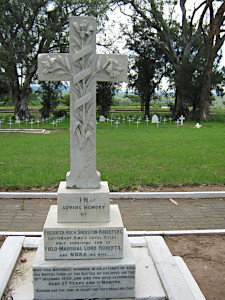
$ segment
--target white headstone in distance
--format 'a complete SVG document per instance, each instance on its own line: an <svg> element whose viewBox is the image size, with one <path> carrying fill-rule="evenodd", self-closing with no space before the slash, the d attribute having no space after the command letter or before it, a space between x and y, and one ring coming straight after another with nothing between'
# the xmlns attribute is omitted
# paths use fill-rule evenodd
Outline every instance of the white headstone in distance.
<svg viewBox="0 0 225 300"><path fill-rule="evenodd" d="M183 124L183 120L184 122L185 118L182 114L180 118L179 117L180 123L181 127Z"/></svg>
<svg viewBox="0 0 225 300"><path fill-rule="evenodd" d="M198 123L194 126L199 129L200 128L203 126Z"/></svg>
<svg viewBox="0 0 225 300"><path fill-rule="evenodd" d="M179 128L179 123L180 123L179 119L176 121L174 122L177 123L177 128Z"/></svg>
<svg viewBox="0 0 225 300"><path fill-rule="evenodd" d="M163 120L164 124L164 126L167 120L165 116Z"/></svg>
<svg viewBox="0 0 225 300"><path fill-rule="evenodd" d="M129 121L129 127L130 125L130 124L133 120L129 118L127 118L128 123Z"/></svg>
<svg viewBox="0 0 225 300"><path fill-rule="evenodd" d="M155 113L152 117L152 118L151 122L154 123L159 123L159 119L157 115Z"/></svg>
<svg viewBox="0 0 225 300"><path fill-rule="evenodd" d="M137 121L135 122L137 125L137 129L138 127L138 126L141 122L137 119Z"/></svg>
<svg viewBox="0 0 225 300"><path fill-rule="evenodd" d="M15 124L20 124L19 120L20 122L20 120L18 116L16 114L15 119Z"/></svg>
<svg viewBox="0 0 225 300"><path fill-rule="evenodd" d="M114 121L114 119L112 118L110 119L111 125L111 127Z"/></svg>
<svg viewBox="0 0 225 300"><path fill-rule="evenodd" d="M116 127L117 128L118 128L118 124L120 124L119 120L117 120L115 121Z"/></svg>
<svg viewBox="0 0 225 300"><path fill-rule="evenodd" d="M11 119L11 118L10 116L9 121L7 124L9 124L9 128L11 129L11 126L13 123Z"/></svg>
<svg viewBox="0 0 225 300"><path fill-rule="evenodd" d="M31 130L33 127L34 122L35 123L32 118L30 122L29 122L31 125Z"/></svg>
<svg viewBox="0 0 225 300"><path fill-rule="evenodd" d="M100 115L99 120L99 122L105 122L106 118L102 115Z"/></svg>

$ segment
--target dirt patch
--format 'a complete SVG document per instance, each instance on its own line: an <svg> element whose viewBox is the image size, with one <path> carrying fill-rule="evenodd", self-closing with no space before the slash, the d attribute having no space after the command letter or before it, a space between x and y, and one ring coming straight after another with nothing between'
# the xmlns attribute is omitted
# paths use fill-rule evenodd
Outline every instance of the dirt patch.
<svg viewBox="0 0 225 300"><path fill-rule="evenodd" d="M6 236L0 236L0 249L2 245L6 238Z"/></svg>
<svg viewBox="0 0 225 300"><path fill-rule="evenodd" d="M189 235L187 236L173 236L165 237L165 240L171 252L175 256L181 256L184 260L203 293L207 300L224 300L225 298L225 235Z"/></svg>

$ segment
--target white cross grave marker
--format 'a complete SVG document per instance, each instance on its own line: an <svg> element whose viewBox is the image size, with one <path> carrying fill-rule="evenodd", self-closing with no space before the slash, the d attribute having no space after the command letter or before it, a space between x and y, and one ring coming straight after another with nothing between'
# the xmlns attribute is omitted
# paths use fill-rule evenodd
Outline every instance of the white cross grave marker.
<svg viewBox="0 0 225 300"><path fill-rule="evenodd" d="M174 122L177 123L177 128L179 128L179 123L180 123L179 119L176 121Z"/></svg>
<svg viewBox="0 0 225 300"><path fill-rule="evenodd" d="M38 65L39 80L60 81L58 80L70 81L70 172L68 172L66 182L67 188L100 188L100 175L96 170L96 81L108 82L115 81L124 81L127 77L127 55L116 55L96 54L96 19L92 17L70 17L70 24L69 53L59 53L39 54Z"/></svg>
<svg viewBox="0 0 225 300"><path fill-rule="evenodd" d="M39 127L39 123L41 122L39 119L35 121L37 123L37 127Z"/></svg>
<svg viewBox="0 0 225 300"><path fill-rule="evenodd" d="M33 120L32 118L31 121L28 123L31 124L31 130L32 128L32 127L35 122Z"/></svg>
<svg viewBox="0 0 225 300"><path fill-rule="evenodd" d="M58 125L57 124L53 119L53 122L51 123L53 126L53 131L54 129L54 125Z"/></svg>
<svg viewBox="0 0 225 300"><path fill-rule="evenodd" d="M11 117L9 117L9 122L6 124L9 124L9 128L11 129L11 126L13 123L11 119Z"/></svg>
<svg viewBox="0 0 225 300"><path fill-rule="evenodd" d="M145 120L147 123L147 127L148 125L149 120L150 121L148 117L146 117Z"/></svg>
<svg viewBox="0 0 225 300"><path fill-rule="evenodd" d="M137 128L138 128L138 124L142 123L139 121L139 119L136 120L138 121L134 122L137 124Z"/></svg>
<svg viewBox="0 0 225 300"><path fill-rule="evenodd" d="M194 126L199 129L200 128L203 126L198 123Z"/></svg>
<svg viewBox="0 0 225 300"><path fill-rule="evenodd" d="M182 114L181 117L178 119L181 121L180 123L181 127L183 124L183 120L184 122L185 118Z"/></svg>
<svg viewBox="0 0 225 300"><path fill-rule="evenodd" d="M165 116L163 120L165 126L165 123L167 120Z"/></svg>
<svg viewBox="0 0 225 300"><path fill-rule="evenodd" d="M127 120L129 123L129 127L130 125L130 124L133 120L129 118Z"/></svg>
<svg viewBox="0 0 225 300"><path fill-rule="evenodd" d="M169 119L171 124L172 118L171 116Z"/></svg>
<svg viewBox="0 0 225 300"><path fill-rule="evenodd" d="M115 121L116 127L117 128L118 128L118 124L120 124L119 120L117 120Z"/></svg>

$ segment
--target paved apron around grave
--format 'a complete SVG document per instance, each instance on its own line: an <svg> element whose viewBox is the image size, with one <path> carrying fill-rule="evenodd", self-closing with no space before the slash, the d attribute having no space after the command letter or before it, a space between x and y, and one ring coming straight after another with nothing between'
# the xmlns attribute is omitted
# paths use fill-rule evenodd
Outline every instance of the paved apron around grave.
<svg viewBox="0 0 225 300"><path fill-rule="evenodd" d="M220 200L221 199L176 199L177 205L173 204L167 199L135 200L110 200L111 204L118 204L120 209L124 225L128 231L139 231L144 230L148 231L163 230L188 230L221 229L225 228L225 199ZM56 204L56 200L42 199L26 199L22 200L16 199L0 199L0 231L42 231L50 206Z"/></svg>

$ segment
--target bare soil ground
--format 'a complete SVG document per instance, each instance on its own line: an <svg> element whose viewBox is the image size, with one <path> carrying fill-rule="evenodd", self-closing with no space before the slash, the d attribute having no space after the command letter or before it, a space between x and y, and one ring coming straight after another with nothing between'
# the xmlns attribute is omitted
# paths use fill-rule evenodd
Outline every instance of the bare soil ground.
<svg viewBox="0 0 225 300"><path fill-rule="evenodd" d="M207 300L225 300L225 235L189 235L187 236L169 236L164 238L171 252L175 256L181 256L184 260L203 293Z"/></svg>

